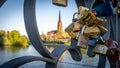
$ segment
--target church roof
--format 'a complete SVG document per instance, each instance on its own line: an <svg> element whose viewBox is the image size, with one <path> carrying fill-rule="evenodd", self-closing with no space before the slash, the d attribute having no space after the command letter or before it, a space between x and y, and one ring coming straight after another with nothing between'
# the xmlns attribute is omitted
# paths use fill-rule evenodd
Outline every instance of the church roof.
<svg viewBox="0 0 120 68"><path fill-rule="evenodd" d="M46 33L57 33L57 30L52 30L50 31Z"/></svg>

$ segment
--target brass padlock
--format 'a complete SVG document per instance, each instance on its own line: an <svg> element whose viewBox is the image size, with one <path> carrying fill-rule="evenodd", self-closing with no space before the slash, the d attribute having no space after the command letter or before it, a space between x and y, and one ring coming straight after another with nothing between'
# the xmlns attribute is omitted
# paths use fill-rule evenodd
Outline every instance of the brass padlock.
<svg viewBox="0 0 120 68"><path fill-rule="evenodd" d="M66 29L65 27L65 31L72 37L70 38L76 39L77 36L79 32L76 31L75 33L74 28L74 22L77 22L77 18L76 20L75 15L78 13L74 13L73 16L72 22Z"/></svg>
<svg viewBox="0 0 120 68"><path fill-rule="evenodd" d="M120 6L117 6L116 9L117 13L120 14Z"/></svg>
<svg viewBox="0 0 120 68"><path fill-rule="evenodd" d="M93 12L92 10L89 10L85 12L84 15L85 16L82 16L79 20L81 24L86 25L90 25L96 18L96 17Z"/></svg>
<svg viewBox="0 0 120 68"><path fill-rule="evenodd" d="M108 47L104 44L96 44L94 48L93 47L93 52L97 54L99 54L106 55L107 53Z"/></svg>
<svg viewBox="0 0 120 68"><path fill-rule="evenodd" d="M80 19L85 13L85 12L89 10L90 9L83 6L79 6L78 11L78 18Z"/></svg>
<svg viewBox="0 0 120 68"><path fill-rule="evenodd" d="M54 5L66 7L67 5L67 0L52 0L52 2Z"/></svg>

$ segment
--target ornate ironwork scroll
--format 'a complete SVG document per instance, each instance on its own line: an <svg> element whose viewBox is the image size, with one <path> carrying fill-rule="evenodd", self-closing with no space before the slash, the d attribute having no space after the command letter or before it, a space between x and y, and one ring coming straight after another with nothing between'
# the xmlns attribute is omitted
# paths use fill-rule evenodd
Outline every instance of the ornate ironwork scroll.
<svg viewBox="0 0 120 68"><path fill-rule="evenodd" d="M79 47L77 47L75 42L76 42L75 40L71 40L72 42L71 41L71 46L67 46L63 45L57 47L50 53L43 44L43 42L42 42L40 37L39 34L36 22L35 7L36 9L35 5L36 5L35 1L37 0L24 0L24 21L27 33L30 40L35 49L40 53L38 54L40 54L44 57L34 56L25 56L13 59L1 65L0 64L0 68L16 68L26 63L28 63L34 61L42 61L46 62L46 68L56 68L57 66L57 62L58 64L59 59L63 53L67 50L69 51L73 59L73 60L77 61L81 61L82 57L82 55ZM97 6L97 1L99 0L75 0L75 1L77 5L78 8L80 5L85 6L89 8L91 8L95 6L96 4ZM1 7L6 0L0 0L0 7ZM112 21L116 20L117 24L115 25L118 26L117 23L118 25L118 19L117 17ZM100 61L98 67L99 68L101 64L101 63ZM114 27L117 29L118 29L118 27ZM106 57L101 56L104 58ZM119 36L117 34L115 35ZM119 32L115 32L117 33Z"/></svg>

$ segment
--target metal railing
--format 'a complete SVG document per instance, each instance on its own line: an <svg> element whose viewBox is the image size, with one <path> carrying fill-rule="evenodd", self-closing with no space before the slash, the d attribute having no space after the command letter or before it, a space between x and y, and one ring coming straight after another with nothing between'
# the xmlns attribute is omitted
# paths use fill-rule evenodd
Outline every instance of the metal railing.
<svg viewBox="0 0 120 68"><path fill-rule="evenodd" d="M77 41L75 40L71 40L71 46L67 46L63 45L57 47L50 53L45 46L44 46L42 41L41 40L38 30L36 22L35 7L36 3L34 2L37 0L24 0L24 21L27 33L30 40L35 49L40 53L38 54L40 54L44 57L30 56L25 56L13 59L1 65L0 64L0 68L16 68L26 63L28 63L34 61L42 61L46 62L46 66L44 67L49 68L57 68L57 64L59 60L59 59L63 53L67 50L69 51L71 55L73 60L77 61L81 61L82 57L82 55L79 47L76 46L77 42L76 44ZM94 3L96 3L97 0L75 0L75 1L77 5L78 8L80 5L85 6L91 8L95 6ZM101 63L106 61L105 56L99 55L102 56L99 60L98 68L100 68L101 65ZM0 5L2 6L3 4L6 0L0 0ZM118 18L116 18L116 22L118 23ZM106 66L103 64L102 65L104 65L102 68L103 68ZM104 61L100 61L101 58ZM116 26L119 26L117 24L116 24ZM116 35L118 36L117 33ZM117 28L119 27L117 27L115 27ZM117 36L116 38L118 38Z"/></svg>

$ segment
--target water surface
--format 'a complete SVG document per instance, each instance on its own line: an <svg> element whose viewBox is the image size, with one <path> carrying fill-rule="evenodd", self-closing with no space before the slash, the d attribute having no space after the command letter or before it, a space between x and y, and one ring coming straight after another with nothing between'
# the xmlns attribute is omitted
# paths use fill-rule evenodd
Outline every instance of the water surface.
<svg viewBox="0 0 120 68"><path fill-rule="evenodd" d="M98 63L98 55L97 55L93 58L88 57L86 54L83 54L83 59L79 62L73 60L69 52L67 50L61 57L59 60L58 66L56 67L61 68L96 68ZM23 56L41 56L33 47L31 44L28 48L20 48L8 46L0 47L0 65L12 59ZM45 68L45 65L46 63L42 61L33 61L35 62L31 62L23 65L18 68ZM50 50L48 51L51 51L55 48L53 47L46 47ZM109 65L108 61L106 67L106 68L110 68Z"/></svg>

